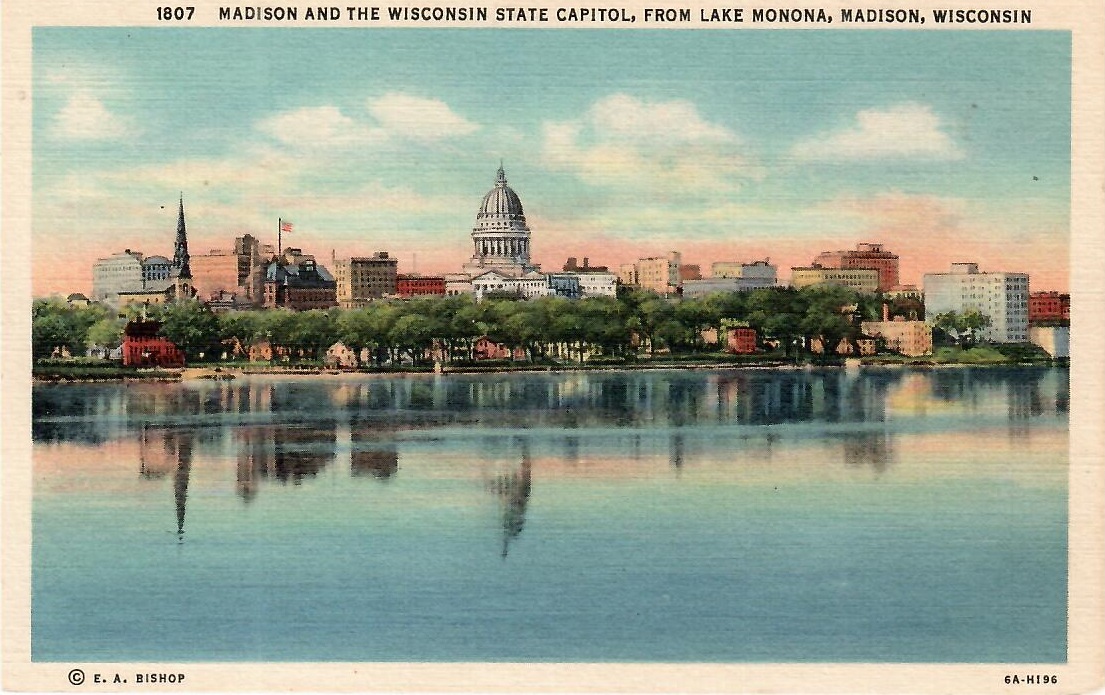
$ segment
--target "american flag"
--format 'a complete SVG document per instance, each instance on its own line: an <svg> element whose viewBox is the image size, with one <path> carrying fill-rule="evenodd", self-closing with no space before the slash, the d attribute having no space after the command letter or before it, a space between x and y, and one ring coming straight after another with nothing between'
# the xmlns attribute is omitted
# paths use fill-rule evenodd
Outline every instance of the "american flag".
<svg viewBox="0 0 1105 695"><path fill-rule="evenodd" d="M291 233L293 229L293 223L289 221L281 221L280 226L280 231L283 233Z"/></svg>

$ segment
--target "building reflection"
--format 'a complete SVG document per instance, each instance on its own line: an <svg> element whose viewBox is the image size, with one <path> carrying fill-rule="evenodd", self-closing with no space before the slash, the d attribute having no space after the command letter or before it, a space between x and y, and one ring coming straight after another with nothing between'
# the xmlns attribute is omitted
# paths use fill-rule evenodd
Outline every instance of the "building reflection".
<svg viewBox="0 0 1105 695"><path fill-rule="evenodd" d="M882 473L892 464L895 454L892 437L889 432L881 431L872 432L856 432L847 434L843 438L842 446L844 463L848 466L856 467L869 466L877 473Z"/></svg>
<svg viewBox="0 0 1105 695"><path fill-rule="evenodd" d="M504 560L508 555L510 543L520 535L525 525L526 511L532 488L532 463L529 442L527 438L518 438L516 442L518 446L519 463L510 470L494 476L487 488L498 497L500 506L500 517L502 532L501 556Z"/></svg>
<svg viewBox="0 0 1105 695"><path fill-rule="evenodd" d="M355 419L350 422L350 474L355 477L369 477L387 482L397 473L399 466L398 448L393 434L368 421L361 419Z"/></svg>
<svg viewBox="0 0 1105 695"><path fill-rule="evenodd" d="M257 494L259 482L266 479L299 485L304 479L315 476L336 459L337 423L333 420L321 420L305 425L282 425L243 427L236 430L235 443L237 450L237 492L244 502L250 502Z"/></svg>
<svg viewBox="0 0 1105 695"><path fill-rule="evenodd" d="M425 377L408 376L359 382L271 381L188 382L180 385L148 384L34 385L32 401L32 436L36 442L78 442L93 445L136 435L144 426L169 427L208 423L244 427L288 423L321 430L333 429L333 421L365 420L394 429L452 426L585 429L598 426L623 428L688 427L704 424L766 425L813 422L884 422L889 398L919 388L925 398L908 396L919 403L954 404L973 412L994 406L1012 393L1011 418L1021 420L1047 414L1064 415L1069 407L1068 371L1059 369L979 368L939 369L923 372L895 369L866 368L855 374L838 369L790 370L723 370L704 374L692 372L628 372L553 374L492 374ZM288 479L303 473L289 457ZM286 444L294 450L302 443L293 432Z"/></svg>

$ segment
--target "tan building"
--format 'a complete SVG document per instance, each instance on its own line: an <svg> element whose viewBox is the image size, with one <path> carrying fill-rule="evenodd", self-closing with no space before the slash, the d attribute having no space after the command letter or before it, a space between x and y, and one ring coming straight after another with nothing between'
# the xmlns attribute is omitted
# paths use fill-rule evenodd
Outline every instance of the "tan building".
<svg viewBox="0 0 1105 695"><path fill-rule="evenodd" d="M666 256L651 257L638 259L634 264L622 264L619 269L619 281L625 284L638 286L664 295L676 292L681 284L681 269L682 265L680 252L672 251Z"/></svg>
<svg viewBox="0 0 1105 695"><path fill-rule="evenodd" d="M882 244L876 243L859 243L855 250L846 250L823 252L815 258L812 265L824 268L845 269L874 269L878 271L879 277L877 290L884 292L899 284L899 257L895 254L885 250Z"/></svg>
<svg viewBox="0 0 1105 695"><path fill-rule="evenodd" d="M337 301L340 308L355 308L362 307L372 300L395 294L397 290L397 259L389 257L388 252L378 252L370 257L355 257L333 260L332 264L334 280L337 284Z"/></svg>
<svg viewBox="0 0 1105 695"><path fill-rule="evenodd" d="M233 295L235 304L256 306L262 304L265 264L274 254L271 245L263 245L252 235L247 234L236 238L234 249L212 249L206 254L190 256L190 266L197 297L204 301L210 301L212 297L223 297Z"/></svg>
<svg viewBox="0 0 1105 695"><path fill-rule="evenodd" d="M902 355L914 357L932 353L932 328L923 321L916 321L904 320L899 317L894 320L872 321L861 322L861 331L865 334L884 340L887 348Z"/></svg>
<svg viewBox="0 0 1105 695"><path fill-rule="evenodd" d="M798 289L809 286L823 283L837 285L850 288L863 293L875 293L879 286L879 271L874 269L849 269L827 268L817 265L806 267L798 267L792 268L792 274L791 285Z"/></svg>
<svg viewBox="0 0 1105 695"><path fill-rule="evenodd" d="M199 254L190 256L190 266L198 297L202 300L206 300L210 296L225 292L234 293L238 291L239 283L238 257L232 250L220 249L212 249L206 254Z"/></svg>

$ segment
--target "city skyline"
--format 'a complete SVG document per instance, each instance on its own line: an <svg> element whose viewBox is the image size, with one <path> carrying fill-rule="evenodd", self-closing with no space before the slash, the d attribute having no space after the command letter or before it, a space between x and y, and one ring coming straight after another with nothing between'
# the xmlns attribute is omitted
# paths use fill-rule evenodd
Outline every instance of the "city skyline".
<svg viewBox="0 0 1105 695"><path fill-rule="evenodd" d="M89 290L94 259L129 248L165 255L171 248L178 194L184 192L192 254L225 247L244 232L274 243L278 217L296 222L284 242L321 258L385 250L400 260L400 272L455 272L468 256L474 215L501 159L533 230L533 258L550 270L572 256L611 266L678 249L687 263L770 258L784 280L791 265L808 265L818 253L877 241L901 256L902 282L919 284L923 272L942 272L951 261L976 260L984 269L1030 273L1033 289L1067 290L1069 278L1070 116L1070 36L1064 32L710 32L457 30L310 30L37 28L34 32L33 294Z"/></svg>

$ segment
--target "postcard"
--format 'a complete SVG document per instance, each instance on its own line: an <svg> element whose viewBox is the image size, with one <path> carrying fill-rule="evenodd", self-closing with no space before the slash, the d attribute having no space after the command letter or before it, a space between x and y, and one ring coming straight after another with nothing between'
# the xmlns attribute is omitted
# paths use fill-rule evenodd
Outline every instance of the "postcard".
<svg viewBox="0 0 1105 695"><path fill-rule="evenodd" d="M3 110L3 685L6 690L93 693L216 691L627 692L1090 692L1105 685L1102 617L1105 495L1101 352L1105 253L1105 10L1091 1L1054 5L764 3L219 4L5 3Z"/></svg>

